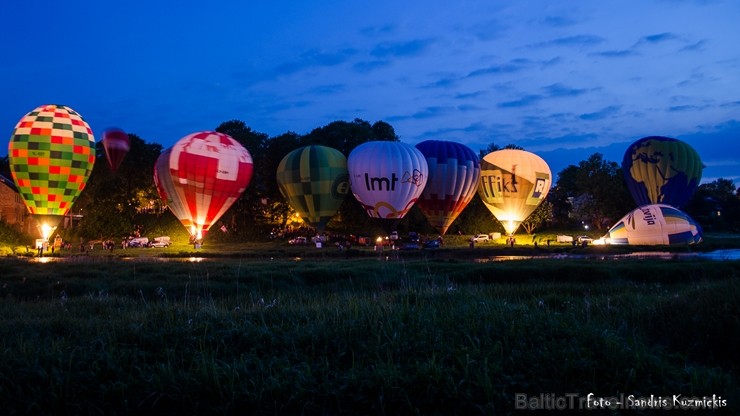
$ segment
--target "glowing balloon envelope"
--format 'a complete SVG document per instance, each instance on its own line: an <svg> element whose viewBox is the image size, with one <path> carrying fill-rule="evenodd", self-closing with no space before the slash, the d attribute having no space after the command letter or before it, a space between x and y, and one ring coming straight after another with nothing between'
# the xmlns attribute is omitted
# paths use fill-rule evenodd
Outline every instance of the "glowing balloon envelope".
<svg viewBox="0 0 740 416"><path fill-rule="evenodd" d="M701 243L702 239L702 229L690 216L674 207L663 204L649 204L633 210L617 222L602 239L595 241L597 243L620 245L667 245L680 244L684 245Z"/></svg>
<svg viewBox="0 0 740 416"><path fill-rule="evenodd" d="M210 131L204 131L191 134L182 138L171 148L162 153L155 164L154 179L161 197L168 205L174 214L195 238L201 239L214 223L225 213L244 191L250 182L253 171L253 164L251 155L243 146L226 134Z"/></svg>
<svg viewBox="0 0 740 416"><path fill-rule="evenodd" d="M350 154L348 158L348 167L352 192L371 218L402 219L418 199L426 184L428 175L428 166L424 155L413 146L398 142L384 141L370 141L357 146Z"/></svg>
<svg viewBox="0 0 740 416"><path fill-rule="evenodd" d="M425 157L429 168L429 174L427 184L418 200L417 204L432 225L443 235L472 199L476 192L481 171L478 157L472 149L459 143L448 141L429 140L417 143L416 148L420 150Z"/></svg>
<svg viewBox="0 0 740 416"><path fill-rule="evenodd" d="M671 205L679 208L685 205L698 186L702 175L703 165L697 152L685 142L668 137L650 136L638 140L631 145L625 153L622 164L622 168L628 188L638 206L659 203Z"/></svg>
<svg viewBox="0 0 740 416"><path fill-rule="evenodd" d="M485 205L502 224L507 234L512 235L523 221L532 213L548 194L551 184L551 172L549 167L543 159L530 152L514 149L503 149L486 154L481 162L481 176L478 193Z"/></svg>
<svg viewBox="0 0 740 416"><path fill-rule="evenodd" d="M76 199L84 188L91 173L95 162L95 139L89 126L78 113L68 107L60 105L43 105L30 112L19 121L10 140L8 153L11 173L29 212L35 216L42 226L53 228L70 209Z"/></svg>
<svg viewBox="0 0 740 416"><path fill-rule="evenodd" d="M281 193L287 200L290 206L302 217L303 221L323 232L327 223L335 215L349 190L349 181L346 157L339 151L330 147L318 145L312 145L297 149L287 154L281 161L277 169L276 178Z"/></svg>
<svg viewBox="0 0 740 416"><path fill-rule="evenodd" d="M170 168L170 155L173 148L168 148L161 153L155 163L154 172L154 181L161 199L165 202L168 208L188 230L192 232L192 225L191 214L187 204L187 199L178 197L177 180L173 180L172 171Z"/></svg>
<svg viewBox="0 0 740 416"><path fill-rule="evenodd" d="M109 128L103 132L101 141L103 145L110 168L114 172L118 169L126 155L130 149L130 140L128 134L122 130L117 128Z"/></svg>

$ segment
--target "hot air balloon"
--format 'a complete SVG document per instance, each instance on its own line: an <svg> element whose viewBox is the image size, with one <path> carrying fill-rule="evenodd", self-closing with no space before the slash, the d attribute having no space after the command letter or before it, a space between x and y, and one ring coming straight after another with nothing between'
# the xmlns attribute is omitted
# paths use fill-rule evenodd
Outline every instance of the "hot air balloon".
<svg viewBox="0 0 740 416"><path fill-rule="evenodd" d="M668 137L650 136L638 140L628 147L623 159L622 168L628 188L638 206L659 203L671 205L679 208L684 206L698 186L702 175L703 165L697 152L685 142Z"/></svg>
<svg viewBox="0 0 740 416"><path fill-rule="evenodd" d="M202 239L213 224L220 218L245 190L251 179L253 171L253 164L251 155L243 146L226 134L210 131L204 131L188 135L179 140L174 146L162 153L155 163L154 179L161 197L167 204L175 215L190 232L192 237L197 240Z"/></svg>
<svg viewBox="0 0 740 416"><path fill-rule="evenodd" d="M187 204L187 198L178 198L177 180L172 178L172 171L170 167L170 155L173 148L168 148L161 153L155 163L154 172L154 181L161 199L164 201L168 208L175 216L184 225L186 229L192 232L192 225L191 214Z"/></svg>
<svg viewBox="0 0 740 416"><path fill-rule="evenodd" d="M616 223L607 233L604 237L593 243L597 244L630 245L670 245L679 244L683 245L696 244L702 241L702 229L690 216L674 207L663 204L648 204L640 207L630 212Z"/></svg>
<svg viewBox="0 0 740 416"><path fill-rule="evenodd" d="M47 239L62 218L69 211L77 197L84 188L91 173L95 162L95 140L91 129L79 114L70 108L62 105L43 105L30 112L19 121L10 140L8 154L11 173L28 210L35 217L41 229L42 238Z"/></svg>
<svg viewBox="0 0 740 416"><path fill-rule="evenodd" d="M418 200L417 204L430 223L434 227L444 236L449 227L473 198L476 192L481 171L478 157L472 149L459 143L448 141L427 140L417 144L416 148L420 150L425 157L429 168L429 175L426 186Z"/></svg>
<svg viewBox="0 0 740 416"><path fill-rule="evenodd" d="M384 141L370 141L357 146L350 154L348 158L348 167L352 192L370 217L388 219L402 219L418 199L426 184L428 175L428 166L424 155L413 146L398 142Z"/></svg>
<svg viewBox="0 0 740 416"><path fill-rule="evenodd" d="M349 190L349 182L346 157L339 151L333 148L319 145L312 145L297 149L287 154L281 161L277 169L276 178L281 193L287 200L289 204L301 217L303 221L317 229L319 233L323 232L328 221L335 215Z"/></svg>
<svg viewBox="0 0 740 416"><path fill-rule="evenodd" d="M519 226L537 207L544 200L548 193L551 185L551 172L549 167L543 159L536 155L527 151L512 149L503 149L486 154L481 162L481 177L478 189L478 193L484 203L494 216L500 221L508 235L513 235Z"/></svg>
<svg viewBox="0 0 740 416"><path fill-rule="evenodd" d="M112 171L115 172L121 164L126 155L130 149L130 140L128 134L118 128L111 128L104 130L101 141L103 145L109 165Z"/></svg>

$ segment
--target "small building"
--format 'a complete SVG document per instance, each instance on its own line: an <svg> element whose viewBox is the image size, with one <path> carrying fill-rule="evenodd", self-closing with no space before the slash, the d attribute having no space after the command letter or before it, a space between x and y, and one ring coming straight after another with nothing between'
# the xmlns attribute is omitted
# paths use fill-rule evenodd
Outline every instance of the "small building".
<svg viewBox="0 0 740 416"><path fill-rule="evenodd" d="M28 212L24 202L14 182L10 179L0 174L0 221L15 227L20 231L33 236L37 233L35 223Z"/></svg>
<svg viewBox="0 0 740 416"><path fill-rule="evenodd" d="M38 235L40 231L37 223L34 217L29 213L14 181L0 174L0 221L15 227L19 231L32 236ZM67 213L58 226L64 229L74 228L79 225L80 220L83 218L83 214L75 214Z"/></svg>

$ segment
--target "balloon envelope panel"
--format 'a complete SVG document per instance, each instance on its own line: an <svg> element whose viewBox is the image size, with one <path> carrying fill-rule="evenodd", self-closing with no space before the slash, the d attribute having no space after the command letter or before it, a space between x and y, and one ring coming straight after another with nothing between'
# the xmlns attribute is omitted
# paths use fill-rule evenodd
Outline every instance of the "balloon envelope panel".
<svg viewBox="0 0 740 416"><path fill-rule="evenodd" d="M425 157L429 168L429 175L427 183L417 202L417 204L430 223L434 227L443 235L472 199L476 193L481 170L478 157L472 149L459 143L448 141L429 140L421 142L416 145Z"/></svg>
<svg viewBox="0 0 740 416"><path fill-rule="evenodd" d="M91 129L79 114L69 107L58 105L44 105L35 109L22 118L16 126L10 141L8 151L11 173L28 210L31 214L47 216L62 216L67 213L85 186L94 166L95 158L95 140Z"/></svg>
<svg viewBox="0 0 740 416"><path fill-rule="evenodd" d="M130 140L127 133L120 129L116 128L109 128L103 132L101 141L103 145L109 165L112 171L115 172L121 164L126 155L130 149Z"/></svg>
<svg viewBox="0 0 740 416"><path fill-rule="evenodd" d="M545 161L534 153L516 149L503 149L486 154L481 162L481 177L478 189L478 193L485 205L502 224L507 234L513 234L519 226L537 207L545 198L549 192L551 184L551 170Z"/></svg>
<svg viewBox="0 0 740 416"><path fill-rule="evenodd" d="M281 193L287 200L289 204L302 218L306 222L322 232L331 218L335 215L349 190L349 181L346 157L339 151L330 147L318 145L312 145L297 149L287 154L281 161L277 169L276 178Z"/></svg>
<svg viewBox="0 0 740 416"><path fill-rule="evenodd" d="M400 142L380 141L370 141L357 146L350 154L348 158L348 165L351 189L355 197L363 206L368 215L375 218L398 219L403 218L419 197L426 184L428 175L428 166L424 155L414 147Z"/></svg>
<svg viewBox="0 0 740 416"><path fill-rule="evenodd" d="M609 244L620 245L652 245L695 244L702 241L702 231L700 226L688 215L674 207L663 204L649 204L633 210L615 224L604 237L604 241Z"/></svg>
<svg viewBox="0 0 740 416"><path fill-rule="evenodd" d="M628 188L638 206L642 205L662 203L680 208L686 204L698 186L702 175L703 165L697 152L685 142L671 138L658 136L649 136L632 143L625 153L622 164L622 168Z"/></svg>
<svg viewBox="0 0 740 416"><path fill-rule="evenodd" d="M170 155L173 148L168 148L160 155L155 163L154 174L154 179L160 198L164 201L168 208L189 231L192 225L191 215L186 203L186 199L178 197L178 192L175 181L173 181L170 166Z"/></svg>
<svg viewBox="0 0 740 416"><path fill-rule="evenodd" d="M253 165L251 155L244 147L229 136L218 132L204 131L185 136L176 143L162 161L158 161L155 179L158 183L158 189L163 190L167 200L174 201L173 212L190 231L195 235L208 230L228 209L247 187L252 177ZM168 171L162 172L166 167Z"/></svg>

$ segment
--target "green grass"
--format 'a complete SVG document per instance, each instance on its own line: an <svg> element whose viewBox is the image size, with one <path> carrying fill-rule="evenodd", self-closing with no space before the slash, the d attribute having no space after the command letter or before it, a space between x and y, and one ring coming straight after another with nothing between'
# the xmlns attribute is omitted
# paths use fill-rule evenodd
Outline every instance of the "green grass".
<svg viewBox="0 0 740 416"><path fill-rule="evenodd" d="M320 258L311 260L223 259L199 262L142 260L133 261L107 257L85 257L71 262L42 264L10 259L1 261L0 297L0 398L5 414L386 414L512 414L515 393L577 393L699 396L716 394L728 399L730 411L739 404L740 334L740 261L520 261L480 263L457 259Z"/></svg>

